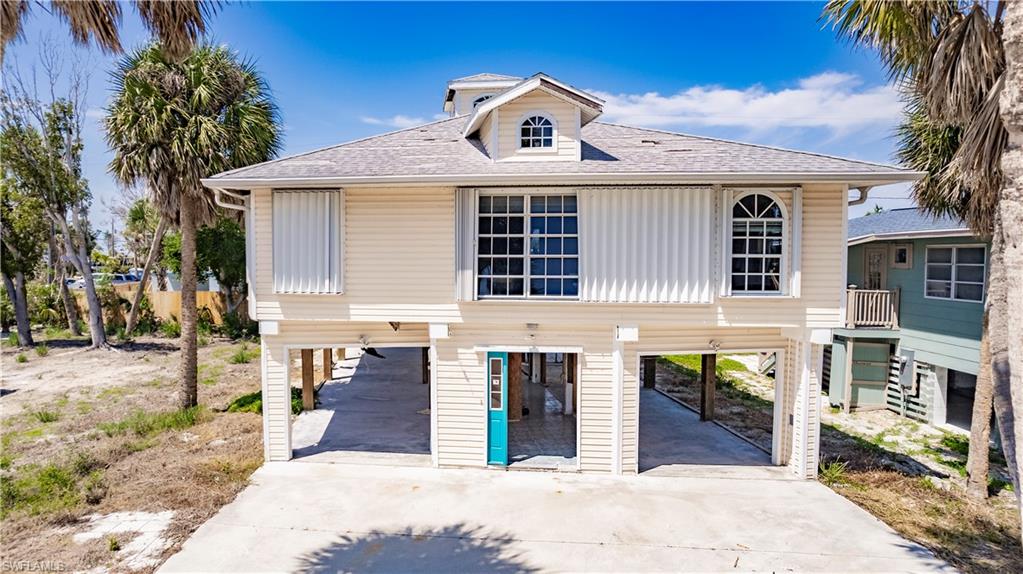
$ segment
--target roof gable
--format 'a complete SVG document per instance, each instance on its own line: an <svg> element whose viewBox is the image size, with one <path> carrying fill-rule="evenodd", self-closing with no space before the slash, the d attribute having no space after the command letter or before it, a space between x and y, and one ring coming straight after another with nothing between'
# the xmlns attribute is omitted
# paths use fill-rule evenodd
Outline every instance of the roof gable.
<svg viewBox="0 0 1023 574"><path fill-rule="evenodd" d="M585 92L558 81L540 72L490 99L477 107L469 118L463 130L463 136L467 137L479 130L485 120L492 111L508 103L535 91L539 90L581 108L581 124L585 125L597 118L603 111L603 101Z"/></svg>

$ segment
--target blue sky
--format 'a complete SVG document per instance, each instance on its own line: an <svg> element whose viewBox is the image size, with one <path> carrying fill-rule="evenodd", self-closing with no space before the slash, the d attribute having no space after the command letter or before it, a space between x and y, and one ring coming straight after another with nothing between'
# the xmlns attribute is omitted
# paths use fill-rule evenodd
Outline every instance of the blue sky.
<svg viewBox="0 0 1023 574"><path fill-rule="evenodd" d="M562 3L347 4L324 2L250 2L226 6L211 22L211 40L228 45L255 62L270 83L285 122L285 155L428 121L439 115L446 80L483 71L522 76L542 71L606 99L604 120L890 163L900 105L874 55L853 49L820 24L820 3ZM93 49L78 49L91 68L84 170L97 200L92 212L98 228L108 229L110 216L106 207L122 193L105 172L110 156L101 136L100 119L111 89L107 75L116 59ZM27 70L37 56L39 40L47 35L68 46L66 28L35 5L23 41L10 50L8 62ZM888 208L909 205L904 185L875 189L876 203ZM123 44L133 46L146 42L147 35L126 5ZM852 212L858 215L875 201Z"/></svg>

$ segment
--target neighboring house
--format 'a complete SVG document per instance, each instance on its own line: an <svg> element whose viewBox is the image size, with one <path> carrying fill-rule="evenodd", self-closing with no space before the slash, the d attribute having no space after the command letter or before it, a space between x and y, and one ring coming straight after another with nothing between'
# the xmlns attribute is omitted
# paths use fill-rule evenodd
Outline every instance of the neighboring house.
<svg viewBox="0 0 1023 574"><path fill-rule="evenodd" d="M989 243L975 237L962 221L946 217L933 218L916 208L897 209L850 220L848 231L848 314L843 327L834 330L828 394L831 404L847 410L887 408L911 418L937 425L969 430L979 357Z"/></svg>
<svg viewBox="0 0 1023 574"><path fill-rule="evenodd" d="M804 478L816 475L823 348L845 320L845 241L849 190L913 180L920 174L868 162L598 122L602 100L548 76L540 74L524 79L490 74L450 81L443 106L451 118L222 173L204 180L222 203L247 211L250 315L259 320L262 338L265 451L268 461L292 458L289 365L302 348L419 346L429 351L430 449L434 465L482 467L507 464L508 420L519 416L509 405L509 372L516 378L519 362L539 353L563 356L574 419L576 469L585 472L621 474L638 472L641 360L670 353L778 352L772 460Z"/></svg>

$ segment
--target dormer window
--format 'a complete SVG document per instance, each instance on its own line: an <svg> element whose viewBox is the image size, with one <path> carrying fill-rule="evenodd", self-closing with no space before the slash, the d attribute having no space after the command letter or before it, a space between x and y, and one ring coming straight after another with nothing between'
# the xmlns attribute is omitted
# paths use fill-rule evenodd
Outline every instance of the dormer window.
<svg viewBox="0 0 1023 574"><path fill-rule="evenodd" d="M548 117L541 115L530 115L521 122L520 137L520 148L525 149L554 149L554 132L555 126L553 121Z"/></svg>
<svg viewBox="0 0 1023 574"><path fill-rule="evenodd" d="M483 94L473 100L472 105L474 110L480 105L486 101L494 97L495 94Z"/></svg>

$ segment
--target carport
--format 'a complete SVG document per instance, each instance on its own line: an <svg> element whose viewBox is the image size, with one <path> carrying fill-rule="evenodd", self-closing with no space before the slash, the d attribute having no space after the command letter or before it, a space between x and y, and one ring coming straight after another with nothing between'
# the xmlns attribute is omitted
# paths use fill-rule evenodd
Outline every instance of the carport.
<svg viewBox="0 0 1023 574"><path fill-rule="evenodd" d="M424 381L424 354L422 348L390 347L375 350L382 358L355 348L346 349L343 360L335 355L328 360L332 363L329 373L318 390L315 410L304 411L292 424L293 457L299 461L326 462L383 462L390 464L430 465L430 388Z"/></svg>

